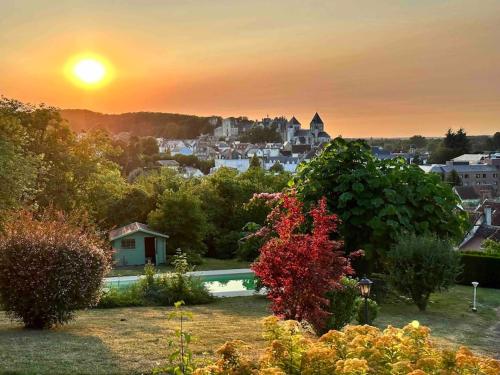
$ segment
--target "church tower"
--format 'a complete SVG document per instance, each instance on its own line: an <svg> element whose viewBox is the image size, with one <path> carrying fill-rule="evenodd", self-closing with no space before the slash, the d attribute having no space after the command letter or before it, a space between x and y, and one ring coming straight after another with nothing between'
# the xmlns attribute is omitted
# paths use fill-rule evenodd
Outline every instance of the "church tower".
<svg viewBox="0 0 500 375"><path fill-rule="evenodd" d="M313 118L310 123L310 131L314 137L315 140L317 140L320 133L324 132L324 124L318 113L316 112Z"/></svg>

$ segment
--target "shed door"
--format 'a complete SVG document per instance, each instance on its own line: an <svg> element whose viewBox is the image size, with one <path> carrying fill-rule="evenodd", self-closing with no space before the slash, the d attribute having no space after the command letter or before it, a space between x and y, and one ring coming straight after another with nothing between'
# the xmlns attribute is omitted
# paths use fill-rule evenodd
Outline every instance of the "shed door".
<svg viewBox="0 0 500 375"><path fill-rule="evenodd" d="M156 264L156 260L155 241L155 237L146 237L144 238L145 244L145 255L146 261L149 260L153 263Z"/></svg>

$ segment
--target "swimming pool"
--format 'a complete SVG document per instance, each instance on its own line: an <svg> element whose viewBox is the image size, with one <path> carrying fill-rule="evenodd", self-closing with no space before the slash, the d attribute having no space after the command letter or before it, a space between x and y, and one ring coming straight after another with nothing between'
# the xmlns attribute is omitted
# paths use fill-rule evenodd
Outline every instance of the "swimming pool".
<svg viewBox="0 0 500 375"><path fill-rule="evenodd" d="M255 294L256 283L254 273L249 269L236 269L232 270L223 270L205 271L189 272L191 276L199 277L213 296L220 297L247 296ZM137 282L143 276L126 276L124 277L113 277L104 279L104 286L110 288L121 288L126 287Z"/></svg>

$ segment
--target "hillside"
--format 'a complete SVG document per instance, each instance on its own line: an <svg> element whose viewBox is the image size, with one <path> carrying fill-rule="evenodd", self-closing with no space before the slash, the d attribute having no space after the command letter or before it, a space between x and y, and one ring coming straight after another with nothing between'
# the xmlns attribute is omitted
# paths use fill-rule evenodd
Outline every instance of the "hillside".
<svg viewBox="0 0 500 375"><path fill-rule="evenodd" d="M65 109L60 111L63 118L67 120L74 131L78 132L96 129L102 129L115 134L122 132L128 132L133 135L142 136L149 136L171 138L194 138L203 133L208 133L213 131L214 126L209 124L209 117L201 117L190 115L177 114L153 112L138 112L118 114L105 114L87 110L75 109Z"/></svg>

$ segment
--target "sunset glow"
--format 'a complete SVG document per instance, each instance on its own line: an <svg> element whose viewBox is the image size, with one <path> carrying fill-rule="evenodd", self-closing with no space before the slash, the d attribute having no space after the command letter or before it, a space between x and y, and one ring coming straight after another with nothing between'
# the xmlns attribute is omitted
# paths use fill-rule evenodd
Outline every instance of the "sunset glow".
<svg viewBox="0 0 500 375"><path fill-rule="evenodd" d="M90 59L85 59L77 63L74 68L74 73L76 78L87 84L95 84L101 82L104 77L106 73L104 66L98 61Z"/></svg>
<svg viewBox="0 0 500 375"><path fill-rule="evenodd" d="M111 80L111 65L102 58L96 56L78 55L69 60L65 67L66 75L70 80L78 86L85 88L97 88L102 86Z"/></svg>
<svg viewBox="0 0 500 375"><path fill-rule="evenodd" d="M359 3L339 0L297 1L232 1L152 2L130 1L123 7L120 2L76 1L67 2L45 2L26 0L21 7L15 2L1 2L3 39L0 45L0 87L3 95L31 102L45 102L64 108L83 108L106 113L153 111L199 115L242 116L257 119L267 116L296 116L300 122L308 122L312 114L319 111L330 134L348 137L386 136L411 136L416 132L430 136L440 136L449 128L465 127L470 134L487 134L498 128L500 91L500 1L483 0L480 7L472 0L449 1L375 2L364 0ZM75 64L84 59L92 59L102 63L104 70L92 68L81 77L74 72ZM45 14L26 23L27 11L30 15Z"/></svg>

